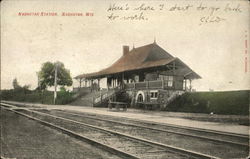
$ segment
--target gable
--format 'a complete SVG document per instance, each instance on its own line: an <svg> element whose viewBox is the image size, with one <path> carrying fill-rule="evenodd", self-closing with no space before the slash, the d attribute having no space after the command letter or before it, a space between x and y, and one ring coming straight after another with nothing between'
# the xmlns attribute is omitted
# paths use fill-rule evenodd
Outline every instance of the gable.
<svg viewBox="0 0 250 159"><path fill-rule="evenodd" d="M150 50L149 54L147 56L144 61L146 62L147 61L153 61L165 59L169 59L170 57L170 59L175 58L159 46L156 44L155 45L154 44Z"/></svg>

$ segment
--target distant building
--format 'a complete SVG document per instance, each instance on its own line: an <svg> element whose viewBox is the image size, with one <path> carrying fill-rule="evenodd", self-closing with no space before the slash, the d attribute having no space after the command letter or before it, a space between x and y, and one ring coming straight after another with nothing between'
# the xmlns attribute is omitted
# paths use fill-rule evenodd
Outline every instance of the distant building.
<svg viewBox="0 0 250 159"><path fill-rule="evenodd" d="M158 45L154 41L154 43L143 46L129 50L129 46L123 46L123 55L113 64L109 67L104 69L97 72L86 74L79 75L75 77L79 82L80 84L78 89L83 89L100 90L100 79L105 78L107 79L107 86L108 90L123 90L127 92L131 97L134 104L139 103L154 103L159 105L165 106L169 103L177 96L181 94L186 91L192 91L192 86L191 84L192 80L202 78L190 68L186 64L176 57L174 57L163 49ZM97 102L103 99L101 96L100 99L95 101ZM108 98L108 95L104 96Z"/></svg>

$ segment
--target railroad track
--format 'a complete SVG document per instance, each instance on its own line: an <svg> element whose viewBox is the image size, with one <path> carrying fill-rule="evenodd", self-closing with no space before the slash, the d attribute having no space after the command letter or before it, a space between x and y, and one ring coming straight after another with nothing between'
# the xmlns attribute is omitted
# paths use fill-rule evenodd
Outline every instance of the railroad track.
<svg viewBox="0 0 250 159"><path fill-rule="evenodd" d="M228 144L241 146L243 147L247 147L249 146L248 141L249 140L248 136L244 135L236 134L221 132L217 132L213 131L213 132L205 130L199 130L190 128L186 129L182 127L176 127L176 126L173 128L178 128L181 130L176 131L176 129L172 130L170 130L162 128L162 126L168 127L165 125L161 125L161 128L154 128L150 122L148 125L144 123L138 123L140 122L136 123L138 124L119 121L115 119L104 119L107 117L94 117L88 114L82 113L76 113L68 112L60 110L52 110L52 113L56 115L64 114L70 117L71 116L76 116L81 117L85 119L90 119L89 123L95 121L96 123L100 123L100 126L103 122L107 122L110 124L112 123L111 127L113 127L117 125L119 126L123 126L136 128L147 129L160 132L171 133L180 135L185 136L193 137L211 141ZM211 137L207 137L207 135L213 136ZM44 112L44 109L39 111Z"/></svg>
<svg viewBox="0 0 250 159"><path fill-rule="evenodd" d="M166 145L170 145L181 148L185 150L190 150L211 156L215 156L223 158L228 158L229 155L231 158L235 158L239 155L241 159L245 157L244 155L248 154L249 149L248 142L249 141L248 136L244 135L213 131L208 131L204 130L181 127L171 125L167 125L147 123L140 121L129 120L126 118L126 122L118 121L123 119L107 116L101 116L97 117L96 114L86 113L71 112L59 110L54 110L38 109L35 111L46 113L57 116L62 117L92 125L94 125L98 127L102 127L106 129L118 132L122 132L128 134L132 136L137 137L156 142L165 144ZM174 143L169 143L168 141L173 138L182 138ZM180 143L187 144L190 140L192 143L183 147ZM195 148L194 144L199 145L198 149L201 149L203 151L197 150L197 146ZM148 134L158 134L152 136ZM176 134L174 136L168 134ZM14 105L9 105L10 108ZM19 107L23 107L20 104ZM208 149L203 149L207 147ZM207 143L211 143L210 145ZM237 152L236 150L240 150Z"/></svg>
<svg viewBox="0 0 250 159"><path fill-rule="evenodd" d="M96 126L88 124L74 120L45 113L27 109L28 108L19 108L12 105L7 104L0 104L6 107L3 108L10 111L28 118L39 122L40 123L58 130L76 138L95 145L115 154L116 154L125 158L141 158L145 159L150 158L163 158L161 159L169 158L173 159L178 158L210 158L218 158L213 156L200 153L176 147L145 139L133 136L123 133L114 131Z"/></svg>
<svg viewBox="0 0 250 159"><path fill-rule="evenodd" d="M166 132L176 133L176 134L180 133L182 135L193 135L197 137L201 137L207 138L212 140L215 139L216 141L223 140L222 142L226 142L231 142L234 144L238 144L244 146L248 146L248 144L249 136L247 135L232 133L206 129L189 127L170 124L163 124L156 122L141 121L141 120L125 118L126 117L118 117L120 118L115 117L111 117L107 115L103 115L99 117L94 113L82 113L84 112L78 113L74 112L74 113L68 111L66 112L61 110L57 110L68 114L69 114L78 116L95 120L99 120L128 125L140 127L150 128L154 127L157 130L162 130ZM30 108L30 106L25 105L21 104L17 104L13 105L12 103L4 102L3 104L7 104L6 107L9 103L9 107L16 106L21 107L25 107ZM238 140L242 140L241 141L237 143ZM172 130L167 130L170 128ZM218 138L215 138L215 134L216 136ZM125 122L122 121L127 121ZM210 137L207 136L212 136ZM228 140L233 140L231 141Z"/></svg>
<svg viewBox="0 0 250 159"><path fill-rule="evenodd" d="M228 138L233 136L230 133L229 136L224 137L225 140L221 140L221 134L214 139L208 138L203 136L191 135L193 134L177 133L172 131L147 127L136 124L129 124L122 122L118 122L113 120L109 120L96 117L89 117L85 115L76 113L71 113L59 110L49 110L51 111L43 110L36 110L46 113L53 114L53 115L67 118L81 122L101 127L118 132L122 132L128 134L132 136L139 137L149 140L186 149L205 154L219 157L224 158L235 158L238 156L242 158L247 155L249 147L248 146L248 138L244 138L240 138L238 142L234 141L234 142L226 140ZM177 138L177 141L171 143L171 140ZM236 136L233 140L237 140ZM191 144L185 144L189 142ZM244 143L242 140L244 139ZM230 152L227 150L231 150Z"/></svg>

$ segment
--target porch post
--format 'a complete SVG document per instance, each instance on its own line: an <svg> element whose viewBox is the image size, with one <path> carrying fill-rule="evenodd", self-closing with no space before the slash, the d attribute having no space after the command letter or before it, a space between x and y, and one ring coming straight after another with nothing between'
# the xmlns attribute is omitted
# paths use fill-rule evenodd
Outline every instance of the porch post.
<svg viewBox="0 0 250 159"><path fill-rule="evenodd" d="M121 83L122 81L121 86L122 90L124 87L124 72L122 75L122 80Z"/></svg>
<svg viewBox="0 0 250 159"><path fill-rule="evenodd" d="M185 88L185 92L187 89L187 79L184 79Z"/></svg>
<svg viewBox="0 0 250 159"><path fill-rule="evenodd" d="M98 90L100 90L100 79L98 79Z"/></svg>
<svg viewBox="0 0 250 159"><path fill-rule="evenodd" d="M164 89L164 79L162 79L162 89Z"/></svg>
<svg viewBox="0 0 250 159"><path fill-rule="evenodd" d="M190 89L189 87L191 93L192 89L192 81L193 80L189 79L190 85Z"/></svg>
<svg viewBox="0 0 250 159"><path fill-rule="evenodd" d="M80 89L81 87L82 79L80 77L79 84Z"/></svg>
<svg viewBox="0 0 250 159"><path fill-rule="evenodd" d="M91 93L93 90L93 79L91 79Z"/></svg>
<svg viewBox="0 0 250 159"><path fill-rule="evenodd" d="M109 91L110 87L110 80L107 76L107 88Z"/></svg>

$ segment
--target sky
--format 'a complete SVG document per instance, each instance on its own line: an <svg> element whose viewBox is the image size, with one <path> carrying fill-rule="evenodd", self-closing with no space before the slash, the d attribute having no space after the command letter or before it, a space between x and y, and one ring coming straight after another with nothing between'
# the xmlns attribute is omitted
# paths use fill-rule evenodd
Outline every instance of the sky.
<svg viewBox="0 0 250 159"><path fill-rule="evenodd" d="M31 85L32 89L37 87L37 77L36 73L41 69L42 64L48 61L54 62L59 61L63 62L70 71L72 78L80 74L94 72L109 66L117 60L122 54L122 46L126 45L138 47L152 43L156 39L157 44L172 55L180 59L203 78L193 82L194 88L198 91L207 91L210 89L217 91L234 90L243 90L250 89L249 25L249 2L245 1L229 1L225 0L219 1L193 1L189 0L183 1L160 0L156 1L144 0L127 1L123 0L114 1L108 0L76 1L78 0L66 1L52 0L48 1L12 0L6 0L1 3L1 89L12 89L12 80L16 77L20 85ZM127 17L136 15L140 16L141 13L145 20L132 20ZM61 16L63 12L73 14L80 13L84 16ZM41 12L46 13L57 13L57 16L41 16ZM108 18L114 16L119 16L112 20ZM31 15L21 16L19 14L24 14L29 14ZM35 16L36 12L40 16ZM200 7L204 7L203 11Z"/></svg>

